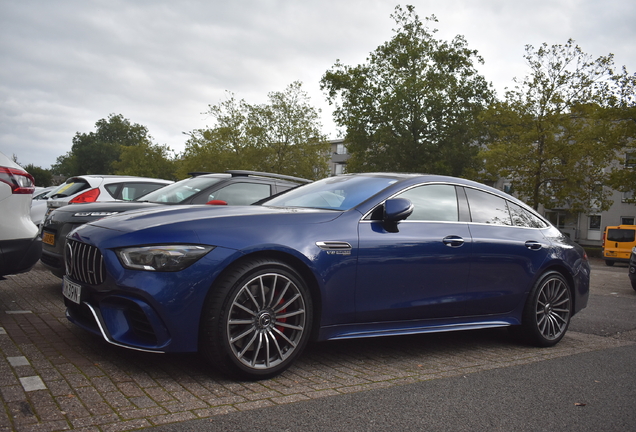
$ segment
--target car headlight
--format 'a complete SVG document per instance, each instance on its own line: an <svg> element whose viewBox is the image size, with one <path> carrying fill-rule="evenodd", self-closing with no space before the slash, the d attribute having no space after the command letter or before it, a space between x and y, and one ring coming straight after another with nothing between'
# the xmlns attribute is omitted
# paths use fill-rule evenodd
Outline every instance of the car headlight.
<svg viewBox="0 0 636 432"><path fill-rule="evenodd" d="M129 269L139 270L154 271L173 272L183 270L195 262L213 249L213 246L190 245L155 245L153 246L130 247L114 250L123 266Z"/></svg>

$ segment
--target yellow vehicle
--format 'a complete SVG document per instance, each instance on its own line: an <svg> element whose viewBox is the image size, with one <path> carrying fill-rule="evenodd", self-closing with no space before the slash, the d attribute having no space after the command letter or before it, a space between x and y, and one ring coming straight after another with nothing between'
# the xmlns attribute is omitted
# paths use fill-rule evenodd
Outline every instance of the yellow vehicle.
<svg viewBox="0 0 636 432"><path fill-rule="evenodd" d="M629 263L630 258L633 246L636 246L636 225L621 225L617 226L610 226L606 227L603 236L603 255L606 265L611 266L616 262L622 262Z"/></svg>

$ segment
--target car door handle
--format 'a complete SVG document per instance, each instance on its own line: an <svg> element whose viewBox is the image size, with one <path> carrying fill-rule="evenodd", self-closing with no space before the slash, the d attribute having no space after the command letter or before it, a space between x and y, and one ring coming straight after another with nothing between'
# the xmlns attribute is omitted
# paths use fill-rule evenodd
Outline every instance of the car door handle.
<svg viewBox="0 0 636 432"><path fill-rule="evenodd" d="M525 244L526 247L531 250L539 250L542 248L542 244L536 241L530 240L531 241L526 241Z"/></svg>
<svg viewBox="0 0 636 432"><path fill-rule="evenodd" d="M451 247L459 247L463 245L464 243L464 239L458 236L448 236L443 239L443 242L446 246Z"/></svg>

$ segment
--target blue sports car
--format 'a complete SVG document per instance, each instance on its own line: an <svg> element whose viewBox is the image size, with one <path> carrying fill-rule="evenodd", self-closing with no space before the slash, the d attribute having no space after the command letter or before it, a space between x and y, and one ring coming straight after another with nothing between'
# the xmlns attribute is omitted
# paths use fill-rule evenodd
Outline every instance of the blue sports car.
<svg viewBox="0 0 636 432"><path fill-rule="evenodd" d="M152 352L201 352L219 371L243 379L265 379L281 373L296 360L309 340L329 340L509 326L534 346L551 346L562 340L572 316L587 305L589 291L590 268L585 252L533 210L515 198L487 186L458 178L429 175L367 173L331 177L300 187L258 205L230 207L182 206L127 212L82 225L68 235L65 248L67 272L62 286L69 320L115 345Z"/></svg>

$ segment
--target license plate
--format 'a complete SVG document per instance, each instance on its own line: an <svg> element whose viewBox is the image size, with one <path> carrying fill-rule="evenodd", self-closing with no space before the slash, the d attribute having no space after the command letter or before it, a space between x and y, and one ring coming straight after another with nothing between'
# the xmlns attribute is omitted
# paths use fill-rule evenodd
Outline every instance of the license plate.
<svg viewBox="0 0 636 432"><path fill-rule="evenodd" d="M615 256L618 254L615 252L611 251L607 251L606 254L606 256Z"/></svg>
<svg viewBox="0 0 636 432"><path fill-rule="evenodd" d="M82 286L73 282L69 281L66 276L63 279L63 293L64 297L77 304L81 304L81 296Z"/></svg>
<svg viewBox="0 0 636 432"><path fill-rule="evenodd" d="M55 245L55 236L53 233L47 232L43 232L42 239L43 243L53 246Z"/></svg>

